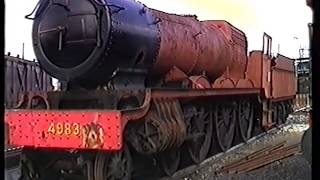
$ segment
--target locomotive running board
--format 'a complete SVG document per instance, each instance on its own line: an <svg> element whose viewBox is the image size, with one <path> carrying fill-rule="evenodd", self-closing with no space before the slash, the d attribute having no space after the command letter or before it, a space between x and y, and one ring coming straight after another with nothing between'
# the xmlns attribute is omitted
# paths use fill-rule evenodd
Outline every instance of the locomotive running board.
<svg viewBox="0 0 320 180"><path fill-rule="evenodd" d="M257 96L260 92L260 88L225 88L205 89L162 89L158 88L160 89L152 89L151 92L151 97L154 98L182 98L203 97L211 97L218 96L247 95L252 95L257 94Z"/></svg>
<svg viewBox="0 0 320 180"><path fill-rule="evenodd" d="M137 120L141 119L148 113L152 98L177 98L179 99L197 97L207 97L233 95L258 95L261 89L203 89L199 90L165 89L146 89L144 101L143 105L137 108L125 110L38 110L24 110L18 109L5 111L5 124L7 141L9 145L20 146L44 148L80 149L98 149L110 151L119 150L123 148L123 132L128 121Z"/></svg>

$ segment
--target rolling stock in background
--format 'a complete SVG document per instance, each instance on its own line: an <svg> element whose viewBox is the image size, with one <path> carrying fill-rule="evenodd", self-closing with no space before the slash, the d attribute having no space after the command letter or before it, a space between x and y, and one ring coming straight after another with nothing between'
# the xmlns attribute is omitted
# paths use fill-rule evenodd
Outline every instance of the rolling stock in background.
<svg viewBox="0 0 320 180"><path fill-rule="evenodd" d="M17 104L19 99L19 95L26 92L31 91L51 91L54 89L52 83L52 78L46 72L42 70L37 62L32 61L24 60L18 57L14 57L9 54L5 56L5 96L5 108L10 109L14 108Z"/></svg>

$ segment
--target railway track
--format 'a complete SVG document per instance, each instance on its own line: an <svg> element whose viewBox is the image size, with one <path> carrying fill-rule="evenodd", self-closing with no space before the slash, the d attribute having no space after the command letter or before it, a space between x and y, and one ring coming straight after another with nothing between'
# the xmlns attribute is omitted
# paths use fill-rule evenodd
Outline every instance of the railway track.
<svg viewBox="0 0 320 180"><path fill-rule="evenodd" d="M275 133L285 126L287 125L285 124L275 127L265 132L259 134L253 137L246 142L248 143L241 143L237 145L234 146L225 152L221 152L210 157L205 160L201 163L197 165L195 164L187 167L178 171L171 177L164 177L160 180L178 180L183 179L193 173L207 166L208 166L214 161L220 158L221 158L227 154L234 153L234 151L238 149L247 144L249 144L269 134L271 134ZM252 156L254 154L251 154L248 156ZM217 174L218 176L218 171L214 174ZM267 147L265 148L269 148L271 147Z"/></svg>
<svg viewBox="0 0 320 180"><path fill-rule="evenodd" d="M258 168L271 163L275 161L280 160L293 155L300 152L300 143L294 144L289 146L285 146L286 142L284 141L276 145L270 147L263 148L241 159L231 163L224 166L218 171L216 173L219 175L226 175L247 172Z"/></svg>

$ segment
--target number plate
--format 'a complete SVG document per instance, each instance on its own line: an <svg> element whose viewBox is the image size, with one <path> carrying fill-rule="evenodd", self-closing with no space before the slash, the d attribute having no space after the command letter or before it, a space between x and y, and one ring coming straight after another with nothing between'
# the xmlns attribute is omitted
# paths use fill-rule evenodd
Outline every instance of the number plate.
<svg viewBox="0 0 320 180"><path fill-rule="evenodd" d="M55 135L75 136L79 136L80 135L81 125L78 123L51 123L48 128L47 132L50 134Z"/></svg>
<svg viewBox="0 0 320 180"><path fill-rule="evenodd" d="M115 150L119 150L122 148L123 140L123 129L126 123L121 120L121 111L98 111L100 112L92 111L61 111L63 110L56 111L52 110L48 111L40 110L33 110L31 111L6 111L5 120L9 127L9 144L20 146L25 146L47 148L81 149L94 149Z"/></svg>

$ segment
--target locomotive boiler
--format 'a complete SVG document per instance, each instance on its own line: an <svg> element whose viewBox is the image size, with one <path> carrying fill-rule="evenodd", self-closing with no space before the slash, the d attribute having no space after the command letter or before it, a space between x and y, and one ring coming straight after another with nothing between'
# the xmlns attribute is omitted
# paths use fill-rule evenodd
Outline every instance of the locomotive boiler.
<svg viewBox="0 0 320 180"><path fill-rule="evenodd" d="M86 0L78 1L55 1L46 8L40 8L37 13L39 17L35 19L33 30L33 39L35 52L42 67L55 77L61 80L74 81L92 87L108 83L115 72L134 70L144 72L148 78L147 85L164 77L174 67L178 68L188 76L204 74L212 81L221 76L228 66L232 75L239 78L243 77L247 60L246 53L247 42L244 33L224 21L206 21L200 22L194 17L173 15L150 9L139 3L134 3L126 1L109 1L97 3Z"/></svg>
<svg viewBox="0 0 320 180"><path fill-rule="evenodd" d="M42 68L51 75L66 83L66 90L58 92L30 92L22 94L17 109L6 111L5 120L10 144L24 146L25 162L32 162L31 166L24 163L22 176L26 178L54 179L63 176L86 176L90 179L130 179L137 176L140 168L159 169L161 174L172 175L180 166L182 159L189 163L199 163L215 152L228 150L232 145L250 139L257 129L267 130L274 126L284 123L291 110L291 102L295 95L295 87L294 65L291 59L279 54L275 57L271 53L272 38L264 33L262 50L252 51L247 56L247 40L244 33L226 21L218 20L199 21L196 16L170 14L153 9L133 0L39 0L33 17L25 16L34 20L32 36L35 54ZM48 172L43 163L51 167Z"/></svg>

